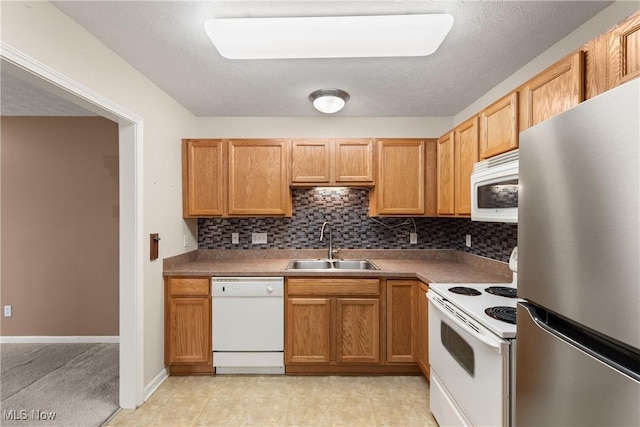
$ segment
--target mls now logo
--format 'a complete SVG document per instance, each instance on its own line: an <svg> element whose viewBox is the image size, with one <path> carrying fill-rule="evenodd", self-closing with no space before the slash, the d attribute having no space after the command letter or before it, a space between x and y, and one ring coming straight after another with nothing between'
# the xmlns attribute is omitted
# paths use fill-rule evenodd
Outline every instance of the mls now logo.
<svg viewBox="0 0 640 427"><path fill-rule="evenodd" d="M28 412L25 410L17 410L13 409L15 410L4 410L3 413L3 419L6 420L24 420L28 419Z"/></svg>

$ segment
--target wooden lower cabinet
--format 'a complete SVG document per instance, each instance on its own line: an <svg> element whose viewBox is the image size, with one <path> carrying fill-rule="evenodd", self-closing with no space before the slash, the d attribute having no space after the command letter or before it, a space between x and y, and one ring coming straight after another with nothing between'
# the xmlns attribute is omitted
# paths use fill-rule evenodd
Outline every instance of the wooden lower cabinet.
<svg viewBox="0 0 640 427"><path fill-rule="evenodd" d="M327 298L289 298L287 302L287 310L286 314L287 324L286 341L285 345L286 359L287 363L330 363L330 357L331 300Z"/></svg>
<svg viewBox="0 0 640 427"><path fill-rule="evenodd" d="M211 299L209 280L205 278L167 278L165 284L165 363L169 368L171 374L213 374Z"/></svg>
<svg viewBox="0 0 640 427"><path fill-rule="evenodd" d="M416 285L417 287L417 291L415 296L416 300L416 306L418 310L417 320L418 324L417 329L417 348L418 364L422 372L428 381L430 378L429 351L428 316L428 300L426 296L428 289L428 285L419 281Z"/></svg>
<svg viewBox="0 0 640 427"><path fill-rule="evenodd" d="M375 298L336 298L336 362L341 363L379 363L379 300Z"/></svg>
<svg viewBox="0 0 640 427"><path fill-rule="evenodd" d="M417 280L387 280L387 362L414 363L417 361L416 352L416 342L417 310L415 304L415 295L417 284Z"/></svg>
<svg viewBox="0 0 640 427"><path fill-rule="evenodd" d="M287 373L399 373L412 374L420 372L415 360L410 363L391 363L384 357L386 346L386 311L384 301L386 291L378 278L313 278L288 278L286 290L286 307L285 360Z"/></svg>

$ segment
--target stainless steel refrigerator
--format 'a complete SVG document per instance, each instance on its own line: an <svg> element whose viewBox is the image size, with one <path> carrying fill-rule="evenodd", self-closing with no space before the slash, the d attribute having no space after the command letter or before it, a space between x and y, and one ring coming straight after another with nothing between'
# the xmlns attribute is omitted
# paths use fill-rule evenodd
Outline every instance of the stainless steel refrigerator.
<svg viewBox="0 0 640 427"><path fill-rule="evenodd" d="M640 426L640 81L635 80L593 98L557 116L522 132L520 136L520 152L518 250L518 296L528 301L518 305L515 392L515 426Z"/></svg>

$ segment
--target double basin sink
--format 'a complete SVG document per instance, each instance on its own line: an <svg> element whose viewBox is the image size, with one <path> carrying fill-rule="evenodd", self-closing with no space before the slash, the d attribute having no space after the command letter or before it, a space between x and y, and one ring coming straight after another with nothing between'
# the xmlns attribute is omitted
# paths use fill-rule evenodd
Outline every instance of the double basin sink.
<svg viewBox="0 0 640 427"><path fill-rule="evenodd" d="M379 268L369 260L322 259L292 259L287 267L287 270L333 270L331 269L340 270L379 270Z"/></svg>

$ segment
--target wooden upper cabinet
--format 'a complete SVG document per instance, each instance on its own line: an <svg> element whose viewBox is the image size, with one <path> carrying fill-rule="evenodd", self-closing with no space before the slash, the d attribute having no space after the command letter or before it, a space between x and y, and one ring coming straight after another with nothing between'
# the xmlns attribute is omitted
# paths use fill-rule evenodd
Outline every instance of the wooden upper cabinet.
<svg viewBox="0 0 640 427"><path fill-rule="evenodd" d="M227 142L223 140L205 139L200 140L194 139L184 139L182 143L183 200L183 217L192 217L222 216L225 212L226 193L225 188L226 162L226 152Z"/></svg>
<svg viewBox="0 0 640 427"><path fill-rule="evenodd" d="M640 10L619 23L615 27L586 43L583 48L585 52L585 98L590 99L627 81L640 76Z"/></svg>
<svg viewBox="0 0 640 427"><path fill-rule="evenodd" d="M372 186L374 181L373 172L374 168L373 161L373 139L344 139L334 140L312 139L302 139L292 141L291 167L292 171L292 185L306 186L311 185L339 185L343 186L354 185Z"/></svg>
<svg viewBox="0 0 640 427"><path fill-rule="evenodd" d="M471 186L470 181L473 164L478 161L478 117L476 116L457 126L454 132L454 146L455 206L455 215L471 215Z"/></svg>
<svg viewBox="0 0 640 427"><path fill-rule="evenodd" d="M438 178L437 211L438 215L446 216L450 215L469 216L471 209L470 194L471 189L470 180L473 164L478 161L478 143L479 121L478 116L474 116L443 136L438 141L438 153L437 172Z"/></svg>
<svg viewBox="0 0 640 427"><path fill-rule="evenodd" d="M374 179L373 170L373 140L369 139L341 139L335 141L335 183L373 183Z"/></svg>
<svg viewBox="0 0 640 427"><path fill-rule="evenodd" d="M455 214L454 196L455 191L454 172L454 132L451 131L441 137L438 141L437 158L437 174L438 180L437 203L437 211L438 215L451 215Z"/></svg>
<svg viewBox="0 0 640 427"><path fill-rule="evenodd" d="M331 141L327 140L320 140L304 139L292 141L292 151L291 155L292 163L291 169L292 173L292 183L330 183Z"/></svg>
<svg viewBox="0 0 640 427"><path fill-rule="evenodd" d="M528 128L547 119L559 114L577 105L584 100L584 52L581 50L563 59L539 74L521 87L520 110L520 131Z"/></svg>
<svg viewBox="0 0 640 427"><path fill-rule="evenodd" d="M640 77L640 10L617 25L611 32L611 47L610 74L610 89L635 78Z"/></svg>
<svg viewBox="0 0 640 427"><path fill-rule="evenodd" d="M438 173L437 166L437 153L438 141L435 139L426 140L425 151L426 162L425 179L426 179L425 186L425 216L437 216L437 192L438 187L437 182L437 177Z"/></svg>
<svg viewBox="0 0 640 427"><path fill-rule="evenodd" d="M381 139L377 142L377 180L376 187L372 190L371 215L423 215L425 206L424 202L425 196L425 141L416 139Z"/></svg>
<svg viewBox="0 0 640 427"><path fill-rule="evenodd" d="M256 215L269 216L291 216L292 209L289 182L289 141L266 139L264 140L231 140L229 147L229 215L246 216Z"/></svg>
<svg viewBox="0 0 640 427"><path fill-rule="evenodd" d="M480 159L485 159L514 149L518 147L518 92L513 92L480 112Z"/></svg>

